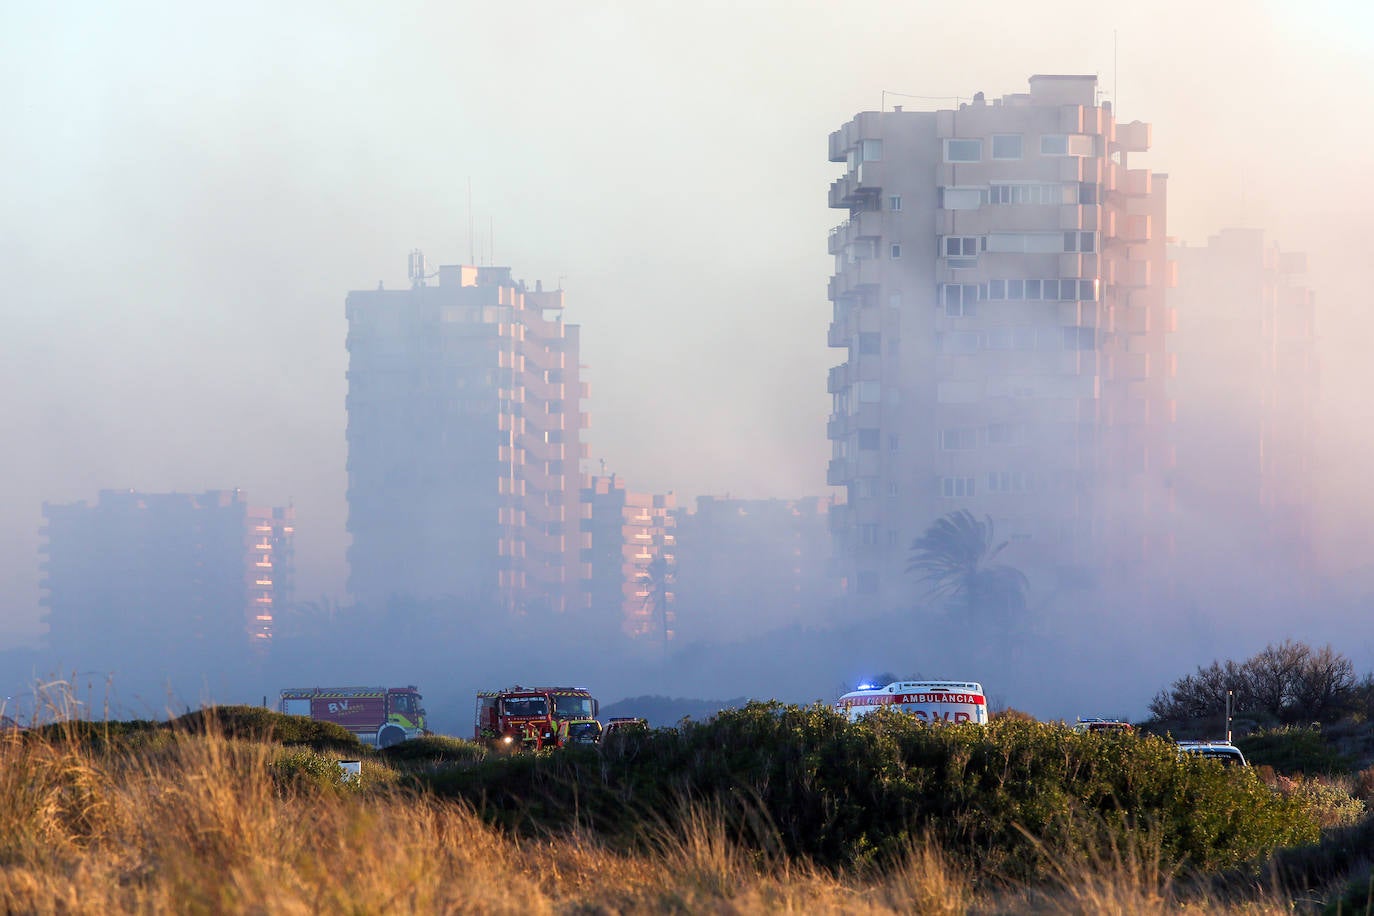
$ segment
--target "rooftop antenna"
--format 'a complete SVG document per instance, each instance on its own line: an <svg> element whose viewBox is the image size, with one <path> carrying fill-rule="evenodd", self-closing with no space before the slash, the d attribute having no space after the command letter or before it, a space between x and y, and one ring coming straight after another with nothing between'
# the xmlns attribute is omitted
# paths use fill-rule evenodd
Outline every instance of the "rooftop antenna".
<svg viewBox="0 0 1374 916"><path fill-rule="evenodd" d="M471 177L469 176L467 180L467 200L468 220L469 264L475 265L474 240L472 202Z"/></svg>

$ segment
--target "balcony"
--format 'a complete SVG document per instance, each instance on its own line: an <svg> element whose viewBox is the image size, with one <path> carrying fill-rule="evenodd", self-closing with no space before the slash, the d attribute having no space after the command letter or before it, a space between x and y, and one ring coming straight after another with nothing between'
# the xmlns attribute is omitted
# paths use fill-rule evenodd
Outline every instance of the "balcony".
<svg viewBox="0 0 1374 916"><path fill-rule="evenodd" d="M1115 133L1115 143L1118 148L1127 152L1145 152L1150 148L1152 137L1152 127L1148 122L1134 121L1125 124L1117 123Z"/></svg>
<svg viewBox="0 0 1374 916"><path fill-rule="evenodd" d="M884 168L885 163L881 161L868 161L861 163L852 171L831 183L829 194L829 207L849 209L864 196L880 194L885 176Z"/></svg>
<svg viewBox="0 0 1374 916"><path fill-rule="evenodd" d="M1120 231L1119 238L1128 242L1144 243L1149 241L1152 237L1152 217L1147 214L1134 214L1126 216L1118 225Z"/></svg>
<svg viewBox="0 0 1374 916"><path fill-rule="evenodd" d="M1125 174L1124 192L1129 196L1149 196L1152 192L1152 173L1147 169L1126 169Z"/></svg>
<svg viewBox="0 0 1374 916"><path fill-rule="evenodd" d="M826 429L827 439L832 441L839 440L843 440L848 434L848 415L836 415L828 419Z"/></svg>
<svg viewBox="0 0 1374 916"><path fill-rule="evenodd" d="M847 148L844 142L844 131L842 129L831 132L828 139L828 151L829 161L842 163L847 161Z"/></svg>
<svg viewBox="0 0 1374 916"><path fill-rule="evenodd" d="M834 458L828 464L826 478L827 485L834 486L844 486L849 482L850 472L847 460L842 458Z"/></svg>
<svg viewBox="0 0 1374 916"><path fill-rule="evenodd" d="M846 390L849 384L848 362L830 369L828 374L827 383L827 392L831 394L836 394Z"/></svg>
<svg viewBox="0 0 1374 916"><path fill-rule="evenodd" d="M828 327L827 342L829 347L834 348L844 348L848 346L850 341L850 337L844 325L836 321L832 321Z"/></svg>

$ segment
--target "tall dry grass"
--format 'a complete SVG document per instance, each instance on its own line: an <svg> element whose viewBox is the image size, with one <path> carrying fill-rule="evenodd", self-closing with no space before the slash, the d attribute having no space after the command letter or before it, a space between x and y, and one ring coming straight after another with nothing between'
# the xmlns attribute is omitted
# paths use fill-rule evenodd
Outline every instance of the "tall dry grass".
<svg viewBox="0 0 1374 916"><path fill-rule="evenodd" d="M1224 902L1180 894L1148 845L1112 851L1099 861L1074 863L1047 889L978 885L932 841L913 841L899 861L864 875L838 875L757 850L770 848L755 810L700 806L651 828L641 855L611 851L585 831L533 840L513 838L490 827L470 807L399 792L367 761L361 791L281 777L283 747L229 738L212 730L207 734L167 731L156 743L91 745L75 732L0 739L0 911L20 913L252 913L256 914L377 913L888 913L933 914L1049 912L1085 913L1292 912L1289 902L1272 892Z"/></svg>

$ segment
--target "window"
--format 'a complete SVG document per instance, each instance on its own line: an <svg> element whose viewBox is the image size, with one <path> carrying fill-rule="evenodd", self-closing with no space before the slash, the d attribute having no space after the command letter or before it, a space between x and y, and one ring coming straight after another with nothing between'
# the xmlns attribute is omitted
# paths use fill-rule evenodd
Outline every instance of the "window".
<svg viewBox="0 0 1374 916"><path fill-rule="evenodd" d="M979 162L982 158L982 139L946 139L944 142L945 162Z"/></svg>
<svg viewBox="0 0 1374 916"><path fill-rule="evenodd" d="M972 498L975 494L975 478L970 477L940 477L940 497L945 498Z"/></svg>
<svg viewBox="0 0 1374 916"><path fill-rule="evenodd" d="M956 428L941 430L939 439L941 449L949 451L975 449L977 445L977 428Z"/></svg>
<svg viewBox="0 0 1374 916"><path fill-rule="evenodd" d="M858 446L860 451L875 451L879 449L881 436L879 429L861 429L858 431L859 437Z"/></svg>
<svg viewBox="0 0 1374 916"><path fill-rule="evenodd" d="M1031 476L1019 471L1003 471L999 472L990 472L987 476L987 487L989 492L1013 493L1032 492L1034 489Z"/></svg>
<svg viewBox="0 0 1374 916"><path fill-rule="evenodd" d="M861 403L879 403L881 400L881 387L880 382L873 380L864 380L857 383L860 404Z"/></svg>
<svg viewBox="0 0 1374 916"><path fill-rule="evenodd" d="M860 571L856 577L856 593L862 595L871 595L878 593L878 573L871 571Z"/></svg>
<svg viewBox="0 0 1374 916"><path fill-rule="evenodd" d="M989 192L987 188L967 187L942 187L940 191L940 208L948 210L973 210L989 202Z"/></svg>
<svg viewBox="0 0 1374 916"><path fill-rule="evenodd" d="M876 546L879 542L879 526L876 524L859 524L860 543L864 546Z"/></svg>
<svg viewBox="0 0 1374 916"><path fill-rule="evenodd" d="M988 425L986 432L986 441L989 446L1015 446L1024 444L1025 438L1025 425L1015 423L994 423Z"/></svg>
<svg viewBox="0 0 1374 916"><path fill-rule="evenodd" d="M1099 194L1098 185L1094 183L1081 183L1079 189L1079 196L1078 203L1081 205L1096 205L1099 200Z"/></svg>
<svg viewBox="0 0 1374 916"><path fill-rule="evenodd" d="M900 243L895 243L890 245L890 258L894 260L902 258L902 249Z"/></svg>
<svg viewBox="0 0 1374 916"><path fill-rule="evenodd" d="M1089 157L1094 155L1094 141L1092 135L1072 134L1049 134L1041 136L1041 155L1050 156L1070 156Z"/></svg>
<svg viewBox="0 0 1374 916"><path fill-rule="evenodd" d="M902 305L902 293L898 292L891 292L888 297L888 304L889 308L900 309Z"/></svg>
<svg viewBox="0 0 1374 916"><path fill-rule="evenodd" d="M899 452L900 441L899 434L891 433L888 437L888 448L889 452Z"/></svg>
<svg viewBox="0 0 1374 916"><path fill-rule="evenodd" d="M898 483L894 480L888 481L887 492L887 496L890 498L894 498L898 496Z"/></svg>
<svg viewBox="0 0 1374 916"><path fill-rule="evenodd" d="M945 236L943 248L945 257L976 257L981 246L980 236L969 237Z"/></svg>
<svg viewBox="0 0 1374 916"><path fill-rule="evenodd" d="M1023 137L1017 133L1009 135L992 135L992 159L997 160L1020 160L1023 155Z"/></svg>
<svg viewBox="0 0 1374 916"><path fill-rule="evenodd" d="M862 161L881 161L882 157L882 139L864 139L861 144L861 155Z"/></svg>
<svg viewBox="0 0 1374 916"><path fill-rule="evenodd" d="M881 355L881 335L876 332L861 332L858 336L858 343L857 350L860 355Z"/></svg>
<svg viewBox="0 0 1374 916"><path fill-rule="evenodd" d="M992 232L986 238L986 251L991 252L1032 253L1058 253L1064 251L1064 240L1060 233L1052 232Z"/></svg>
<svg viewBox="0 0 1374 916"><path fill-rule="evenodd" d="M976 315L976 304L979 298L980 289L977 284L941 284L941 303L945 309L945 314L950 317L970 317Z"/></svg>
<svg viewBox="0 0 1374 916"><path fill-rule="evenodd" d="M1082 232L1066 231L1064 235L1064 251L1071 252L1094 253L1096 249L1096 233L1089 231Z"/></svg>
<svg viewBox="0 0 1374 916"><path fill-rule="evenodd" d="M1063 331L1063 345L1065 350L1093 350L1095 346L1095 334L1094 329L1085 327L1065 327Z"/></svg>
<svg viewBox="0 0 1374 916"><path fill-rule="evenodd" d="M892 211L900 211L902 208L902 198L898 195L888 196L888 209Z"/></svg>
<svg viewBox="0 0 1374 916"><path fill-rule="evenodd" d="M877 490L876 479L871 477L858 478L856 485L857 496L860 498L874 498L877 494Z"/></svg>
<svg viewBox="0 0 1374 916"><path fill-rule="evenodd" d="M1073 185L1036 183L1007 183L992 185L989 190L989 202L996 205L1031 205L1072 203L1076 194Z"/></svg>

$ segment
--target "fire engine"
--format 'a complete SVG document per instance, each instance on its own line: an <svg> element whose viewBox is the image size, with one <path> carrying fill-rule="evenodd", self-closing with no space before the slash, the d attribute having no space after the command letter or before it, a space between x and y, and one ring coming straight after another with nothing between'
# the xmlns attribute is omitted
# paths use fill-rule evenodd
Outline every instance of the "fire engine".
<svg viewBox="0 0 1374 916"><path fill-rule="evenodd" d="M497 749L516 750L566 746L572 744L595 744L601 736L601 724L595 719L600 705L587 689L579 687L528 687L518 685L499 691L485 691L477 694L474 739Z"/></svg>
<svg viewBox="0 0 1374 916"><path fill-rule="evenodd" d="M905 682L898 681L884 686L864 684L840 697L835 706L835 711L853 721L882 707L908 713L926 723L956 723L969 722L986 725L989 720L986 702L981 684L973 682L939 681Z"/></svg>
<svg viewBox="0 0 1374 916"><path fill-rule="evenodd" d="M289 715L298 715L338 724L349 730L364 743L383 748L426 734L425 713L418 687L412 686L396 688L374 687L320 687L285 689L280 692L279 711Z"/></svg>

